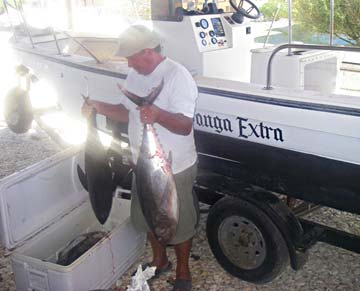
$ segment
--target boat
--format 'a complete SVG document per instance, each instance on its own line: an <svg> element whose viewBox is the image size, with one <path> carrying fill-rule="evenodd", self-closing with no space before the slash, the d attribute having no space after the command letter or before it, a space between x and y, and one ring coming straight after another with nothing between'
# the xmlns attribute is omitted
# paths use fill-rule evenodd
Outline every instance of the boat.
<svg viewBox="0 0 360 291"><path fill-rule="evenodd" d="M199 12L190 11L178 6L178 1L169 1L169 6L164 8L162 1L152 0L152 26L163 38L162 49L165 55L184 64L194 76L199 92L194 121L194 130L199 158L200 173L195 188L201 201L211 204L207 229L208 239L215 256L221 265L232 274L247 281L262 283L270 281L279 274L288 256L294 269L300 268L303 264L306 251L316 241L324 241L359 253L360 237L306 221L294 214L279 197L284 196L360 215L360 144L360 96L343 95L332 92L334 75L329 75L337 72L339 64L338 51L360 52L360 48L294 44L290 43L263 52L268 55L251 53L249 47L252 23L243 19L257 16L259 10L252 2L245 1L251 8L243 11L235 5L235 13L224 12L211 5ZM57 92L61 109L75 119L81 119L80 110L83 100L80 93L90 92L92 98L115 104L120 93L115 83L124 83L128 70L126 60L116 57L117 39L91 36L78 36L64 32L56 32L31 34L31 29L27 28L14 39L13 47L25 71L22 78L48 80ZM126 141L127 137L126 127L102 118L97 128ZM241 244L243 232L256 236L254 244L262 246L255 250L247 243ZM266 79L266 84L248 82L256 78L261 68ZM242 248L254 252L247 256L238 254ZM284 57L283 50L288 50L291 56ZM259 61L256 68L249 62Z"/></svg>

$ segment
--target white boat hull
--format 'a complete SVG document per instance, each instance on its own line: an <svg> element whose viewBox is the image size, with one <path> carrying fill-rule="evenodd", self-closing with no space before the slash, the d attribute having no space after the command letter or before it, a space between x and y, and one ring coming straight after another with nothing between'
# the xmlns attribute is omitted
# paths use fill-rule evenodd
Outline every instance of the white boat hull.
<svg viewBox="0 0 360 291"><path fill-rule="evenodd" d="M242 169L238 175L250 182L281 193L293 195L300 198L360 214L360 186L355 183L360 177L360 99L356 97L317 93L312 91L299 91L282 88L264 91L263 86L205 77L196 77L199 90L199 94L194 121L197 143L201 161L205 165L220 169L225 160L226 167L234 166ZM24 65L30 67L39 78L46 78L54 87L60 97L59 102L64 111L75 118L80 118L80 108L83 101L79 93L86 93L87 85L91 98L113 103L117 103L121 94L117 88L116 83L125 81L127 71L126 64L117 62L110 62L103 64L97 64L89 58L81 56L67 56L51 55L34 50L16 48L17 52ZM339 203L344 197L353 198L352 202ZM318 189L319 194L315 199L313 193Z"/></svg>

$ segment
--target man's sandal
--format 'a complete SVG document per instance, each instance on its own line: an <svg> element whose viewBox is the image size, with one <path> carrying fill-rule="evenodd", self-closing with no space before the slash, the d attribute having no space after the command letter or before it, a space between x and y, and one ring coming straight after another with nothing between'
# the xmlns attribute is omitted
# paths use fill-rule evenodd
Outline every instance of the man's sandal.
<svg viewBox="0 0 360 291"><path fill-rule="evenodd" d="M190 279L176 279L174 283L174 285L172 291L177 291L181 290L186 291L191 291L192 285L192 284Z"/></svg>
<svg viewBox="0 0 360 291"><path fill-rule="evenodd" d="M150 280L158 278L160 275L169 271L172 269L172 264L169 260L168 263L165 267L164 267L160 269L158 268L155 269L155 273L153 277L148 280ZM144 271L147 267L151 267L153 266L149 263L144 263L146 264L142 264L142 271ZM132 275L133 277L136 273L136 270Z"/></svg>

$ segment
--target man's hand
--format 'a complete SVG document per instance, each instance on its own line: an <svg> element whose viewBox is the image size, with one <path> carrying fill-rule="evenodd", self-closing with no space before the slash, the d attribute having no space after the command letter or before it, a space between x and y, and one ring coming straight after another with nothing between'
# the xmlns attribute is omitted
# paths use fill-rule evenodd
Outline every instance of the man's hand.
<svg viewBox="0 0 360 291"><path fill-rule="evenodd" d="M144 106L138 107L139 112L140 110L140 115L141 121L142 123L151 124L152 124L159 121L161 110L160 108L154 105L148 105Z"/></svg>
<svg viewBox="0 0 360 291"><path fill-rule="evenodd" d="M184 135L188 135L192 130L192 118L187 117L180 113L171 113L160 108L155 105L148 105L139 107L137 108L140 112L140 118L142 123L149 124L157 123L166 128L170 131L177 134Z"/></svg>

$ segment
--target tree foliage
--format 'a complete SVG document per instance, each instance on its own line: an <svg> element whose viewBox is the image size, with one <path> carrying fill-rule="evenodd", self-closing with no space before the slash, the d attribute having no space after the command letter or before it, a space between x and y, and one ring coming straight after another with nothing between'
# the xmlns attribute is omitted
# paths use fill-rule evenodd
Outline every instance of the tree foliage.
<svg viewBox="0 0 360 291"><path fill-rule="evenodd" d="M293 17L295 21L301 25L302 29L310 33L330 33L330 0L293 0ZM334 32L337 37L342 39L346 42L360 46L360 0L334 0ZM278 18L284 18L288 17L287 8L288 10L287 0L271 0L261 7L261 12L263 13L266 20L271 20L276 10L277 3L281 3L281 8Z"/></svg>
<svg viewBox="0 0 360 291"><path fill-rule="evenodd" d="M262 14L264 15L264 20L268 21L272 20L277 10L278 5L280 5L280 9L278 14L275 20L279 20L281 18L287 18L288 16L288 7L287 0L271 0L269 1L263 5L262 5L260 9Z"/></svg>
<svg viewBox="0 0 360 291"><path fill-rule="evenodd" d="M334 32L336 36L350 43L360 45L360 0L337 0L334 5ZM294 3L294 7L296 11L295 18L304 28L314 32L330 33L330 0L296 0Z"/></svg>

